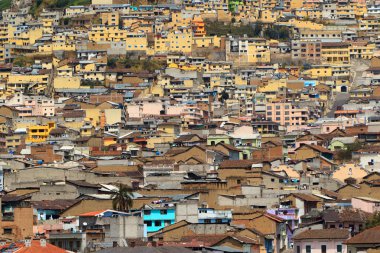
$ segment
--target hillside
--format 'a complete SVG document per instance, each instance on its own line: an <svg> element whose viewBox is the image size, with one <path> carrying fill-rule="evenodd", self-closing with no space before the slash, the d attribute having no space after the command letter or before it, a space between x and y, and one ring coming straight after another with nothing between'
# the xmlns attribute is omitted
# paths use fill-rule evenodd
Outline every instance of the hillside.
<svg viewBox="0 0 380 253"><path fill-rule="evenodd" d="M35 16L36 16L41 12L43 8L64 8L69 6L82 5L87 5L91 4L91 0L35 0L30 10L30 13Z"/></svg>
<svg viewBox="0 0 380 253"><path fill-rule="evenodd" d="M1 0L0 3L0 11L7 9L11 7L11 4L12 0Z"/></svg>

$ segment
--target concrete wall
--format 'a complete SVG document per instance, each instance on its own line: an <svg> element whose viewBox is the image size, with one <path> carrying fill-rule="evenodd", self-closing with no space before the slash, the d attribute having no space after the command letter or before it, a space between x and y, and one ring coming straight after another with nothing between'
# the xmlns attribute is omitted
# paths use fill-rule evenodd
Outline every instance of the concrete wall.
<svg viewBox="0 0 380 253"><path fill-rule="evenodd" d="M68 180L84 180L87 182L96 184L97 183L103 183L105 184L117 182L130 185L130 178L126 177L118 177L100 176L90 172L81 171L77 170L63 169L42 167L40 168L34 168L21 170L13 173L8 173L4 175L4 185L7 190L13 190L17 188L30 187L39 187L45 181L55 181L67 179Z"/></svg>
<svg viewBox="0 0 380 253"><path fill-rule="evenodd" d="M106 231L104 242L112 242L117 241L118 245L122 246L124 242L123 243L123 239L135 239L144 237L144 223L142 217L128 216L116 216L118 217L106 218L99 218L98 220L105 224L109 224L109 231Z"/></svg>
<svg viewBox="0 0 380 253"><path fill-rule="evenodd" d="M180 202L176 204L176 222L178 222L182 220L185 220L191 223L198 223L198 201L196 200L190 200L186 201Z"/></svg>

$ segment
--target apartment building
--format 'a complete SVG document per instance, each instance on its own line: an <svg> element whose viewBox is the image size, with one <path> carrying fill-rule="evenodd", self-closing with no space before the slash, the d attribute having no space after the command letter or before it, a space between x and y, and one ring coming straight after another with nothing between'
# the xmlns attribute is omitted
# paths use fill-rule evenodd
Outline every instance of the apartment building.
<svg viewBox="0 0 380 253"><path fill-rule="evenodd" d="M299 60L311 62L315 63L319 63L321 60L321 52L322 44L320 41L304 40L292 40L291 49L292 47L292 59L295 60Z"/></svg>
<svg viewBox="0 0 380 253"><path fill-rule="evenodd" d="M161 34L157 34L154 39L154 48L156 53L161 52L177 52L190 53L192 49L193 33L191 28L185 27L186 28L181 28L177 30L172 30L168 32L162 32Z"/></svg>
<svg viewBox="0 0 380 253"><path fill-rule="evenodd" d="M346 64L350 63L350 43L342 42L333 42L329 43L322 43L322 51L321 49L322 55L322 61L326 63L339 64Z"/></svg>
<svg viewBox="0 0 380 253"><path fill-rule="evenodd" d="M271 121L278 123L283 126L299 126L306 125L309 118L308 108L299 108L294 105L290 103L266 103L266 120Z"/></svg>
<svg viewBox="0 0 380 253"><path fill-rule="evenodd" d="M270 63L270 48L269 43L266 39L258 38L229 38L226 42L226 57L227 61L233 61L234 63L241 64L254 63L252 64L265 63Z"/></svg>
<svg viewBox="0 0 380 253"><path fill-rule="evenodd" d="M300 29L299 34L299 39L304 40L315 40L323 42L341 42L342 40L342 32L338 30L328 30L322 29L324 30L306 29Z"/></svg>

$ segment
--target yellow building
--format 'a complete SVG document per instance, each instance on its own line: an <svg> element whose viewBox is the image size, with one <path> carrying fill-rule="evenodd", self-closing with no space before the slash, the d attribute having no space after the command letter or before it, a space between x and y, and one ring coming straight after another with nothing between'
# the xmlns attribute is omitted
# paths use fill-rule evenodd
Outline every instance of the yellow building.
<svg viewBox="0 0 380 253"><path fill-rule="evenodd" d="M323 30L324 25L322 24L316 23L311 21L303 20L292 19L288 21L289 24L298 29L306 29L319 30Z"/></svg>
<svg viewBox="0 0 380 253"><path fill-rule="evenodd" d="M363 17L367 15L367 5L364 3L355 2L351 3L354 4L354 12L357 19L358 17L358 19Z"/></svg>
<svg viewBox="0 0 380 253"><path fill-rule="evenodd" d="M350 57L352 58L371 59L374 55L374 51L376 48L376 44L372 43L362 42L353 42L351 43L350 52Z"/></svg>
<svg viewBox="0 0 380 253"><path fill-rule="evenodd" d="M363 19L359 21L359 31L361 31L365 33L374 34L378 34L380 31L380 19L375 17L370 17L366 18L363 18Z"/></svg>
<svg viewBox="0 0 380 253"><path fill-rule="evenodd" d="M52 122L46 125L42 125L32 126L29 127L27 133L26 143L38 143L45 142L47 139L51 130L55 128L55 124L56 123Z"/></svg>
<svg viewBox="0 0 380 253"><path fill-rule="evenodd" d="M259 21L265 23L275 23L280 16L282 14L278 11L275 11L271 9L264 9L259 11Z"/></svg>
<svg viewBox="0 0 380 253"><path fill-rule="evenodd" d="M70 77L58 76L54 78L54 80L53 85L55 89L77 89L81 87L80 85L81 83L81 78L78 76Z"/></svg>
<svg viewBox="0 0 380 253"><path fill-rule="evenodd" d="M101 13L101 16L100 14L102 24L106 26L118 26L119 24L119 13L117 12L104 12L106 13Z"/></svg>
<svg viewBox="0 0 380 253"><path fill-rule="evenodd" d="M163 33L159 34L161 35L156 35L154 41L154 48L156 53L163 52L177 52L190 53L192 50L192 45L193 39L192 30L189 28L181 28L183 29L169 31L167 34Z"/></svg>
<svg viewBox="0 0 380 253"><path fill-rule="evenodd" d="M205 36L201 37L193 37L193 45L197 48L204 48L215 47L220 48L221 46L221 38L217 36Z"/></svg>
<svg viewBox="0 0 380 253"><path fill-rule="evenodd" d="M9 31L10 36L9 41L10 45L21 46L30 46L34 44L35 44L36 40L41 38L43 34L43 29L41 28L36 28L27 30L19 33L15 31L15 28L11 28L13 29Z"/></svg>
<svg viewBox="0 0 380 253"><path fill-rule="evenodd" d="M1 23L0 24L0 45L4 45L4 44L8 43L8 40L10 36L8 27L10 26L5 22Z"/></svg>
<svg viewBox="0 0 380 253"><path fill-rule="evenodd" d="M241 38L237 41L234 39L227 41L226 46L226 57L227 61L232 61L236 64L250 64L269 63L271 59L270 48L269 41L265 39L259 38ZM237 42L238 46L234 46Z"/></svg>
<svg viewBox="0 0 380 253"><path fill-rule="evenodd" d="M302 75L309 77L313 79L323 79L327 77L331 77L332 75L332 69L330 65L313 65L311 69L306 70L302 72Z"/></svg>
<svg viewBox="0 0 380 253"><path fill-rule="evenodd" d="M115 42L124 41L126 45L126 51L146 51L148 46L147 36L145 33L133 32L127 32L129 31L119 29L117 26L108 27L104 26L94 26L88 33L90 40L96 42Z"/></svg>
<svg viewBox="0 0 380 253"><path fill-rule="evenodd" d="M51 53L57 51L75 51L76 49L75 44L67 44L63 42L52 42L54 43L42 45L38 47L39 52L44 53Z"/></svg>
<svg viewBox="0 0 380 253"><path fill-rule="evenodd" d="M340 19L355 19L355 8L353 3L349 3L345 4L338 4L336 9L337 17Z"/></svg>
<svg viewBox="0 0 380 253"><path fill-rule="evenodd" d="M48 18L44 18L46 19L42 19L43 27L43 33L46 34L51 34L53 33L54 21L55 20Z"/></svg>
<svg viewBox="0 0 380 253"><path fill-rule="evenodd" d="M298 9L295 11L295 15L302 18L313 19L313 20L317 19L321 19L322 17L322 12L318 9L311 9L313 8L307 9L305 9L301 8L303 9Z"/></svg>
<svg viewBox="0 0 380 253"><path fill-rule="evenodd" d="M24 91L27 87L36 91L37 93L43 91L47 86L49 79L49 75L28 75L14 74L10 74L8 77L7 89L9 90L18 91Z"/></svg>
<svg viewBox="0 0 380 253"><path fill-rule="evenodd" d="M270 52L269 43L267 40L263 39L254 39L252 40L247 40L247 62L256 64L257 63L269 63L270 61Z"/></svg>
<svg viewBox="0 0 380 253"><path fill-rule="evenodd" d="M90 122L85 122L80 128L80 135L83 137L87 136L91 136L94 135L95 131L95 129L93 125L92 126Z"/></svg>
<svg viewBox="0 0 380 253"><path fill-rule="evenodd" d="M282 88L285 88L287 85L287 80L285 79L277 79L279 80L274 79L270 79L268 82L268 84L264 86L258 88L258 92L260 93L264 93L267 100L267 101L271 101L271 100L276 98L279 90Z"/></svg>
<svg viewBox="0 0 380 253"><path fill-rule="evenodd" d="M301 0L285 0L284 2L284 6L287 11L288 11L301 8L303 7L303 1Z"/></svg>
<svg viewBox="0 0 380 253"><path fill-rule="evenodd" d="M350 45L349 43L339 42L333 42L329 43L322 43L321 56L322 54L322 61L326 63L335 64L349 64L350 62Z"/></svg>

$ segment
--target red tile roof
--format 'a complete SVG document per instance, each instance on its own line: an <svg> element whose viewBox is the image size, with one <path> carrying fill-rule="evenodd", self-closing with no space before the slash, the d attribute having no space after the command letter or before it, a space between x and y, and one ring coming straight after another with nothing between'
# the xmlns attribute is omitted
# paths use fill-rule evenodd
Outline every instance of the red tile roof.
<svg viewBox="0 0 380 253"><path fill-rule="evenodd" d="M65 250L46 242L46 246L41 246L40 244L40 240L38 239L36 240L32 240L31 246L30 247L26 247L24 243L15 243L13 248L18 248L17 253L66 253L69 252ZM10 246L10 244L3 245L5 246L0 247L0 250L4 250Z"/></svg>
<svg viewBox="0 0 380 253"><path fill-rule="evenodd" d="M300 233L293 237L294 240L298 240L317 239L342 239L344 240L349 238L350 234L349 230L345 229L317 229L313 230L311 229Z"/></svg>
<svg viewBox="0 0 380 253"><path fill-rule="evenodd" d="M101 210L99 211L94 211L81 214L78 216L85 217L91 217L96 216L108 210Z"/></svg>
<svg viewBox="0 0 380 253"><path fill-rule="evenodd" d="M345 244L380 244L380 226L377 226L369 229L367 229L353 237L346 241Z"/></svg>

